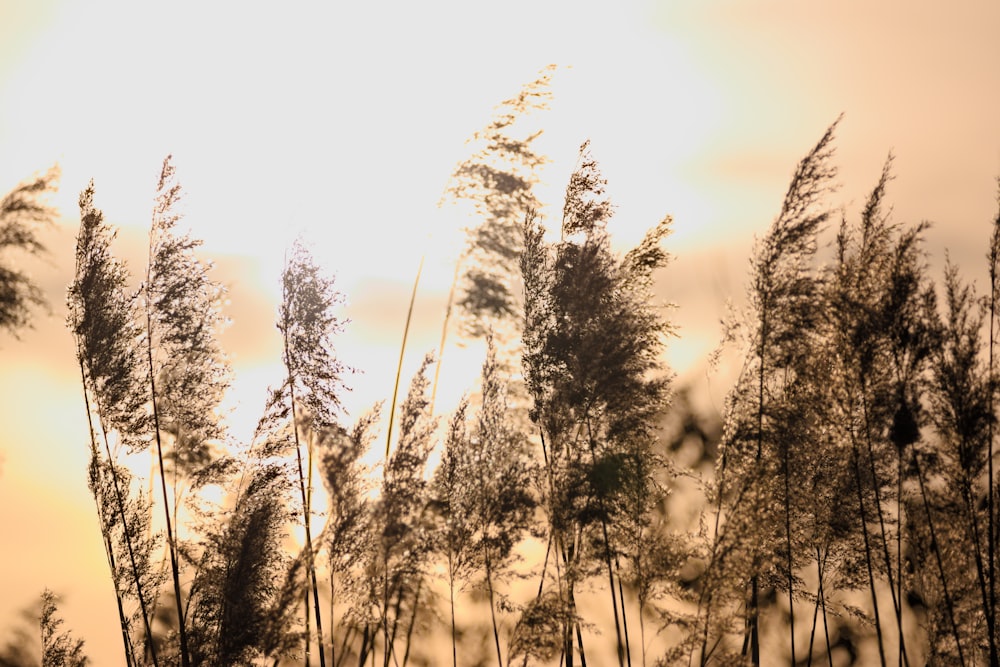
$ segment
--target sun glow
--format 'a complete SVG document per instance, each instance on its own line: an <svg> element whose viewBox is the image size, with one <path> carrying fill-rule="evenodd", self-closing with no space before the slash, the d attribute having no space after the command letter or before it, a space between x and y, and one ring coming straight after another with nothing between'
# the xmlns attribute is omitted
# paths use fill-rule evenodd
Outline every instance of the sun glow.
<svg viewBox="0 0 1000 667"><path fill-rule="evenodd" d="M85 637L95 664L120 664L121 643L108 619L116 616L86 477L87 438L79 379L62 304L72 275L79 193L94 179L96 204L119 231L114 252L127 260L137 288L145 262L154 189L163 157L173 154L184 193L182 226L204 242L200 253L228 289L223 345L235 376L224 406L235 442L249 442L268 392L285 378L276 319L286 249L301 236L345 296L336 353L346 365L345 424L392 395L413 284L422 265L401 372L401 396L428 351L443 356L435 413L446 416L465 392L474 391L486 349L459 336L454 319L439 351L449 291L474 217L441 199L453 168L473 150L466 140L487 123L495 107L552 62L551 108L530 114L527 132L543 131L534 146L550 159L536 188L541 222L557 235L565 189L581 143L589 138L616 212L609 226L616 252L626 251L666 214L675 220L664 246L675 258L657 279L657 296L678 306L666 312L680 336L667 342L668 358L680 381L705 386L719 405L728 385L704 365L718 341L727 298L741 301L751 240L774 219L797 159L842 111L836 162L845 178L836 198L851 215L862 203L890 147L897 152L897 177L891 185L899 222L935 219L931 243L952 246L955 264L980 266L985 226L995 213L1000 65L995 34L1000 6L989 0L954 7L918 2L808 4L786 0L757 3L633 0L625 3L516 0L487 8L458 0L400 3L296 3L286 6L179 1L152 9L129 1L4 3L0 20L0 196L31 173L60 164L59 226L48 233L50 256L27 265L53 306L20 341L0 339L0 529L19 538L0 549L0 625L45 584L66 593L67 623ZM379 440L368 462L376 466L385 449ZM379 431L385 438L388 404ZM148 476L147 459L135 469Z"/></svg>

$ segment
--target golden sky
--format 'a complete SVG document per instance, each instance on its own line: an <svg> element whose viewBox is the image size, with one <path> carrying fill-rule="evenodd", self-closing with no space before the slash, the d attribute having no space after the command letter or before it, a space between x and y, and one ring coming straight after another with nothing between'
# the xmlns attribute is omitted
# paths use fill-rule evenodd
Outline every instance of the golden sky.
<svg viewBox="0 0 1000 667"><path fill-rule="evenodd" d="M836 153L843 186L834 199L851 216L873 184L890 149L898 156L889 195L899 222L934 221L928 247L938 268L945 248L983 284L982 254L996 208L996 178L1000 173L1000 5L996 2L736 0L425 2L158 3L0 0L0 192L57 162L64 172L57 202L64 217L46 261L30 265L54 306L21 340L0 339L0 626L46 585L66 595L66 624L85 636L96 665L120 663L113 598L85 476L84 417L79 382L62 304L71 274L78 194L94 177L97 204L122 231L120 250L140 269L156 176L164 155L172 152L186 196L186 219L230 288L232 326L223 337L240 379L237 394L243 421L252 420L267 383L274 381L278 346L272 323L283 251L296 233L305 233L348 297L351 324L340 345L344 360L364 370L348 403L353 413L389 394L410 287L422 254L427 257L406 371L436 344L462 222L435 207L451 170L466 154L465 139L488 122L491 110L549 63L557 63L552 109L534 118L545 131L537 146L551 157L541 190L548 226L557 226L560 197L582 141L589 137L618 211L612 227L625 248L668 212L676 221L667 245L677 260L663 275L664 298L676 302L681 337L671 344L671 363L681 371L697 368L698 356L715 346L723 300L741 295L747 252L776 213L795 164L842 111ZM476 348L447 351L455 373L449 397L470 385L480 362Z"/></svg>

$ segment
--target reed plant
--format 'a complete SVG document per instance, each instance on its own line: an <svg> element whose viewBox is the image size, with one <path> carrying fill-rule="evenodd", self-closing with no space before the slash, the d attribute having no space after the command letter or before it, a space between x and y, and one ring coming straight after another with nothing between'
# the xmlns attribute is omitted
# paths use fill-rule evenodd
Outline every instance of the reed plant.
<svg viewBox="0 0 1000 667"><path fill-rule="evenodd" d="M60 173L56 165L47 171L24 181L0 198L0 256L3 260L0 264L0 328L16 337L23 328L30 326L33 310L46 304L43 292L28 273L11 262L10 254L44 255L47 251L41 235L44 230L52 227L56 216L56 210L45 201L57 189Z"/></svg>
<svg viewBox="0 0 1000 667"><path fill-rule="evenodd" d="M397 408L398 379L384 434L378 432L382 402L348 426L342 405L349 369L336 345L343 297L301 241L286 254L277 319L283 377L270 392L251 441L232 442L219 409L231 375L219 341L224 293L191 235L179 233L181 192L170 157L163 164L156 190L147 266L137 290L126 264L113 254L115 232L95 205L93 183L81 193L74 276L66 298L88 426L89 481L110 574L126 665L440 664L436 640L449 635L452 665L692 665L831 664L866 640L869 660L885 664L997 664L996 592L995 365L1000 219L995 220L988 261L990 292L981 298L951 262L936 285L922 244L928 225L893 223L887 197L893 159L887 160L857 219L834 228L826 265L821 241L833 215L835 122L797 165L777 217L753 248L746 306L731 337L742 343L741 371L728 396L719 446L699 453L714 466L692 534L679 529L669 497L678 474L695 477L659 438L673 384L662 354L674 330L657 295L669 257L663 246L673 221L667 216L624 255L612 251L614 208L588 143L583 145L565 193L559 229L550 235L533 209L530 170L542 163L526 144L503 143L518 113L545 101L544 76L482 134L487 148L456 172L455 196L470 197L486 222L474 237L475 256L498 255L465 275L460 302L488 340L478 388L441 421L433 414L432 354L426 357ZM53 182L46 176L0 203L0 242L41 252L34 229L49 214L36 200ZM48 592L39 613L43 665L83 665L82 644L63 630ZM520 419L519 377L507 367L490 322L516 319L529 419ZM0 272L14 296L0 326L19 329L39 293ZM519 181L482 165L496 152L522 161ZM155 462L151 480L141 480L132 458L149 450ZM221 500L208 501L208 487L224 490ZM159 476L158 495L141 490Z"/></svg>

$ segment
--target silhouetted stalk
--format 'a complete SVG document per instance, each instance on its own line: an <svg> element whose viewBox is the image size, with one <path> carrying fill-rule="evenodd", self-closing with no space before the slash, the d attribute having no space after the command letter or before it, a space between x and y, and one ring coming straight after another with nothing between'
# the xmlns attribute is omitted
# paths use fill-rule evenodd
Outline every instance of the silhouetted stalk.
<svg viewBox="0 0 1000 667"><path fill-rule="evenodd" d="M308 586L303 593L304 597L304 643L305 647L304 654L304 663L306 667L310 667L311 663L311 653L310 608L309 609L310 593Z"/></svg>
<svg viewBox="0 0 1000 667"><path fill-rule="evenodd" d="M707 573L716 561L718 540L723 500L723 488L728 459L728 450L724 448L721 455L720 471L718 477L717 503L714 524L714 529L711 547L711 553L708 566L705 571ZM699 596L697 613L700 617L702 605L705 604L705 619L701 642L700 667L705 667L707 657L712 598L709 586L703 586ZM689 659L689 667L692 665L695 645L693 643Z"/></svg>
<svg viewBox="0 0 1000 667"><path fill-rule="evenodd" d="M562 630L563 638L562 655L560 659L560 664L564 664L564 657L567 667L572 667L573 661L573 635L572 626L573 620L564 621ZM558 561L557 559L557 575L559 574ZM569 610L569 603L567 598L566 606ZM561 553L560 557L565 557Z"/></svg>
<svg viewBox="0 0 1000 667"><path fill-rule="evenodd" d="M572 585L569 590L570 596L570 607L577 643L577 649L580 660L580 667L586 667L586 660L583 640L582 635L582 629L580 625L575 597L575 576ZM579 554L579 536L575 536L573 554Z"/></svg>
<svg viewBox="0 0 1000 667"><path fill-rule="evenodd" d="M128 626L123 607L122 599L116 576L112 576L115 589L116 603L120 623L122 631L122 635L127 666L131 667L136 664L131 641L128 635ZM116 572L116 562L112 550L113 546L109 536L106 536L105 543L109 561L109 566L112 573Z"/></svg>
<svg viewBox="0 0 1000 667"><path fill-rule="evenodd" d="M749 613L750 609L749 601L745 597L744 602L744 631L743 642L741 648L741 656L745 657L749 651L751 639L751 626Z"/></svg>
<svg viewBox="0 0 1000 667"><path fill-rule="evenodd" d="M640 639L641 643L641 654L643 667L646 667L647 662L646 653L645 628L643 606L640 602L639 609Z"/></svg>
<svg viewBox="0 0 1000 667"><path fill-rule="evenodd" d="M850 436L851 436L853 464L859 507L859 514L865 552L865 559L870 587L880 659L881 667L886 667L886 657L884 651L882 629L876 591L872 560L863 495L863 488L860 468L859 453L855 435L852 426Z"/></svg>
<svg viewBox="0 0 1000 667"><path fill-rule="evenodd" d="M901 549L901 542L903 521L901 500L902 496L902 475L903 455L902 448L897 448L897 543L897 566L898 570L897 583L897 598L899 605L897 612L897 627L899 638L899 665L902 667L906 652L905 647L902 623L902 585L903 573Z"/></svg>
<svg viewBox="0 0 1000 667"><path fill-rule="evenodd" d="M545 577L552 544L551 532L547 540L547 545L545 555L543 559L543 565L539 584L539 588L536 596L536 600L541 598Z"/></svg>
<svg viewBox="0 0 1000 667"><path fill-rule="evenodd" d="M823 615L823 623L826 649L827 651L827 659L829 664L832 665L833 661L832 654L832 649L830 641L829 627L828 622L828 615L825 600L825 593L822 578L820 581L820 598Z"/></svg>
<svg viewBox="0 0 1000 667"><path fill-rule="evenodd" d="M324 635L320 615L320 599L318 593L318 579L315 572L315 555L310 550L310 558L313 566L311 574L317 621L317 640L321 658L321 664L325 664ZM307 475L306 496L306 516L310 518L306 520L311 524L311 508L313 489L313 473L314 469L313 458L313 452L314 442L312 437L308 437L306 444L307 457L306 466ZM331 624L331 644L333 629Z"/></svg>
<svg viewBox="0 0 1000 667"><path fill-rule="evenodd" d="M576 644L580 654L580 667L587 667L587 655L583 648L583 634L580 630L580 622L577 618L576 613L576 596L573 590L573 584L568 584L569 598L569 611L572 622L571 628L576 629ZM566 654L566 667L573 667L573 636L571 631L569 645L569 650ZM567 572L567 581L573 581L569 576Z"/></svg>
<svg viewBox="0 0 1000 667"><path fill-rule="evenodd" d="M457 667L457 642L455 612L454 581L454 560L452 551L449 549L448 559L449 593L451 628L452 654L453 658L453 667Z"/></svg>
<svg viewBox="0 0 1000 667"><path fill-rule="evenodd" d="M458 566L464 560L463 555L467 553L470 540L467 530L469 498L459 486L468 464L468 439L465 425L467 404L464 398L451 420L445 441L440 464L434 474L432 485L432 502L439 507L438 511L443 524L440 529L442 535L441 542L446 561L446 568L453 667L457 667L457 635L455 609L455 590Z"/></svg>
<svg viewBox="0 0 1000 667"><path fill-rule="evenodd" d="M569 583L562 575L560 561L566 562L566 549L562 535L557 535L556 540L557 555L554 561L556 572L556 580L560 595L560 601L565 602L567 609L571 611ZM560 658L560 666L565 656L567 667L572 667L573 660L572 625L576 621L571 612L569 620L564 620L562 630L562 654Z"/></svg>
<svg viewBox="0 0 1000 667"><path fill-rule="evenodd" d="M699 661L699 667L705 667L707 660L709 629L709 618L711 606L711 598L709 597L706 607L706 620L702 634L700 658ZM694 651L694 646L689 657L689 667L693 659Z"/></svg>
<svg viewBox="0 0 1000 667"><path fill-rule="evenodd" d="M390 640L390 635L388 621L389 605L390 607L388 585L389 573L387 549L383 549L384 572L383 577L383 582L381 619L384 647L383 666L388 667L389 660ZM373 650L373 665L375 662Z"/></svg>
<svg viewBox="0 0 1000 667"><path fill-rule="evenodd" d="M607 513L603 496L599 494L597 498L601 517L602 536L604 543L604 557L609 583L609 590L611 597L616 634L616 644L619 667L624 667L624 653L621 626L619 619L618 606L616 599L613 571L610 551L611 551L606 519ZM591 405L587 405L585 421L587 429L588 442L592 465L596 466L597 460L590 416ZM622 609L624 613L624 604L622 600Z"/></svg>
<svg viewBox="0 0 1000 667"><path fill-rule="evenodd" d="M756 447L755 468L759 468L762 458L764 409L765 355L768 333L768 317L770 304L766 293L760 306L761 318L760 340L758 351L759 366L758 373L757 439ZM750 641L751 660L754 667L759 667L760 663L759 640L759 556L755 544L752 557L751 596L749 611ZM759 505L759 488L755 494Z"/></svg>
<svg viewBox="0 0 1000 667"><path fill-rule="evenodd" d="M416 624L415 622L419 607L419 601L422 590L423 578L418 579L417 588L414 596L413 607L410 620L407 631L406 640L406 648L404 652L402 667L406 667L410 654L412 635Z"/></svg>
<svg viewBox="0 0 1000 667"><path fill-rule="evenodd" d="M159 564L159 572L156 581L161 582L166 580L166 572L169 561L169 545L163 544L163 554L160 559ZM156 476L156 471L155 460L151 457L151 491L148 497L149 507L155 506L155 485L152 481ZM159 598L163 592L159 586L154 592L150 605L151 613L155 622L155 610L159 608ZM147 532L148 536L152 534L151 527ZM191 598L184 604L187 605ZM221 642L221 638L217 641Z"/></svg>
<svg viewBox="0 0 1000 667"><path fill-rule="evenodd" d="M720 634L715 640L711 647L708 650L708 656L712 655L718 647L718 645L722 642L723 636ZM707 658L705 662L707 663Z"/></svg>
<svg viewBox="0 0 1000 667"><path fill-rule="evenodd" d="M819 558L819 549L817 546L817 566L819 581L810 633L808 649L807 667L811 667L813 659L815 634L818 620L818 614L820 606L820 595L819 591L822 585L822 567Z"/></svg>
<svg viewBox="0 0 1000 667"><path fill-rule="evenodd" d="M562 531L556 531L550 518L549 543L547 547L545 564L548 562L549 548L555 543L557 554L553 560L556 570L556 579L560 594L560 599L565 601L569 607L573 609L570 601L572 597L572 591L570 582L562 577L560 569L560 558L564 563L568 563L567 549ZM549 457L544 430L539 427L539 434L548 484L550 503L555 496L555 485L552 469L555 452ZM562 654L559 664L563 664L563 656L565 656L567 667L572 667L573 662L572 633L572 625L575 621L575 613L573 619L563 623ZM544 583L545 571L543 565L543 571L539 586L538 596L540 598ZM523 667L527 665L528 655L526 653ZM580 643L582 652L582 637ZM566 591L562 590L565 585Z"/></svg>
<svg viewBox="0 0 1000 667"><path fill-rule="evenodd" d="M352 623L345 630L339 653L340 657L335 660L331 660L333 667L340 667L347 656L347 646L353 638L353 634L357 632L357 626Z"/></svg>
<svg viewBox="0 0 1000 667"><path fill-rule="evenodd" d="M557 536L550 519L545 560L544 559L537 598L541 597L544 584L546 569L551 548L555 540L557 555L553 560L555 564L557 575L556 574L557 582L561 586L559 574L559 554L562 550L561 541L561 537ZM543 463L546 473L546 479L548 483L549 499L550 504L554 495L554 482L552 472L552 466L548 452L544 431L543 429L539 428L539 434L543 458Z"/></svg>
<svg viewBox="0 0 1000 667"><path fill-rule="evenodd" d="M127 665L131 667L134 663L133 650L128 630L128 623L124 613L122 597L116 574L117 570L110 530L104 519L103 509L104 498L100 489L99 480L95 480L94 491L97 512L113 582ZM79 363L85 408L87 416L92 458L92 465L95 469L95 474L99 474L99 453L93 424L84 366L81 358ZM81 354L78 347L78 359Z"/></svg>
<svg viewBox="0 0 1000 667"><path fill-rule="evenodd" d="M111 475L120 517L122 521L123 531L136 586L136 590L146 634L149 639L148 645L154 665L154 667L159 667L148 614L154 612L151 608L147 614L147 607L132 543L132 538L128 527L123 496L119 484L118 477L114 469L114 461L112 457L107 435L102 422L101 427L106 453L108 458Z"/></svg>
<svg viewBox="0 0 1000 667"><path fill-rule="evenodd" d="M337 618L334 614L334 603L336 600L336 594L337 590L334 581L333 565L331 562L330 567L330 664L336 667L337 663L337 638L335 634L337 627ZM348 630L344 630L345 636Z"/></svg>
<svg viewBox="0 0 1000 667"><path fill-rule="evenodd" d="M575 629L577 640L580 659L580 663L581 667L586 667L587 665L583 642L581 628L578 620L575 624ZM575 610L575 604L574 607Z"/></svg>
<svg viewBox="0 0 1000 667"><path fill-rule="evenodd" d="M828 664L832 664L832 652L830 643L825 604L825 598L823 590L823 572L825 568L825 559L822 555L821 549L817 545L816 550L816 557L818 580L818 587L810 636L807 667L811 667L814 653L814 643L819 611L822 606L823 614L823 623L826 642L827 658Z"/></svg>
<svg viewBox="0 0 1000 667"><path fill-rule="evenodd" d="M536 602L541 598L543 590L546 573L552 545L553 542L552 531L549 531L546 550L543 560L543 564L537 593L535 598ZM527 667L527 663L529 654L526 650L522 664L522 667ZM558 568L558 563L556 558L556 565Z"/></svg>
<svg viewBox="0 0 1000 667"><path fill-rule="evenodd" d="M997 390L997 380L995 375L994 354L996 335L995 326L998 308L997 300L1000 287L998 280L998 268L1000 268L1000 210L994 223L989 253L990 298L989 303L989 374L988 407L987 492L988 528L988 557L989 601L987 612L990 658L991 667L1000 667L1000 658L996 641L996 615L997 609L995 579L996 567L995 550L996 542L995 529L996 515L995 511L994 452L994 422L995 418L994 397Z"/></svg>
<svg viewBox="0 0 1000 667"><path fill-rule="evenodd" d="M813 658L815 634L819 617L818 614L820 606L820 599L818 592L814 606L814 610L810 633L808 649L807 667L811 667Z"/></svg>
<svg viewBox="0 0 1000 667"><path fill-rule="evenodd" d="M315 556L312 543L310 511L301 451L301 445L299 436L294 381L291 375L291 367L289 363L289 381L290 400L292 412L292 424L298 472L298 478L303 506L303 518L306 542L307 562L311 584L316 622L317 634L320 645L320 667L325 667L325 656L322 650L322 641L323 633L317 579L315 571ZM308 590L306 596L306 659L308 665L309 647L309 623ZM285 350L288 350L287 326L284 335Z"/></svg>
<svg viewBox="0 0 1000 667"><path fill-rule="evenodd" d="M361 646L359 650L359 654L358 667L364 667L366 661L368 656L369 648L370 624L366 623L363 630Z"/></svg>
<svg viewBox="0 0 1000 667"><path fill-rule="evenodd" d="M311 490L311 444L306 445L310 448L309 459L310 467L309 476L310 482L308 491L302 456L294 373L288 332L290 323L286 320L282 327L284 354L292 417L292 427L302 510L303 525L305 534L307 557L307 565L312 593L319 647L320 666L325 667L325 655L322 649L323 635L320 602L318 592L318 583L315 570L315 556L311 532L310 500ZM305 597L305 664L309 665L310 655L310 627L309 590L307 589ZM284 318L289 317L286 311Z"/></svg>
<svg viewBox="0 0 1000 667"><path fill-rule="evenodd" d="M163 458L163 449L156 386L156 371L153 354L153 340L154 336L153 317L154 300L152 295L155 252L156 217L154 212L154 226L150 233L146 280L144 285L146 325L146 354L148 366L150 395L151 401L156 459L160 478L172 578L178 622L178 631L180 655L182 667L190 667L187 631L184 620L183 600L179 574L179 565L172 517L167 488ZM167 162L165 161L161 181L167 176Z"/></svg>
<svg viewBox="0 0 1000 667"><path fill-rule="evenodd" d="M613 610L613 615L615 623L617 655L620 667L624 667L624 651L622 637L621 625L619 619L617 597L615 593L614 577L610 555L610 549L608 545L608 535L606 523L602 516L602 529L605 546L605 562L608 575L610 592ZM601 504L603 507L603 500Z"/></svg>
<svg viewBox="0 0 1000 667"><path fill-rule="evenodd" d="M701 642L700 667L705 667L711 655L723 638L722 632L718 635L710 649L708 643L710 632L710 618L713 600L712 585L703 585L698 604L699 613L704 601L706 613ZM722 502L723 482L727 465L727 451L723 449L719 476L718 503L716 511L714 534L709 562L705 570L706 574L710 572L715 564L719 562L718 543L719 528L722 511ZM749 642L749 617L746 612L747 606L747 601L744 588L744 597L742 606L744 610L744 641L741 651L741 655L746 655ZM693 658L694 646L689 657L689 666Z"/></svg>
<svg viewBox="0 0 1000 667"><path fill-rule="evenodd" d="M566 589L566 598L569 614L569 623L567 627L567 652L566 667L573 667L573 637L575 631L581 667L586 667L586 662L584 646L581 630L577 616L577 609L575 599L575 575L571 575L570 568L577 551L576 544L578 536L573 536L573 544L566 546L564 543L562 556L566 571L565 581Z"/></svg>
<svg viewBox="0 0 1000 667"><path fill-rule="evenodd" d="M410 325L413 313L414 305L425 257L422 255L420 261L413 286L403 333L397 370L395 379L392 399L389 412L389 417L386 440L386 461L388 461L391 445L391 440L396 406L398 398L398 392L401 379L402 370Z"/></svg>
<svg viewBox="0 0 1000 667"><path fill-rule="evenodd" d="M793 567L791 525L789 466L790 453L787 444L783 448L783 464L785 519L787 554L787 573L790 631L791 657L791 665L797 665L795 650L795 615L793 595Z"/></svg>
<svg viewBox="0 0 1000 667"><path fill-rule="evenodd" d="M385 655L385 666L387 667L391 658L396 667L400 666L395 652L396 638L399 626L399 620L402 612L402 608L404 597L404 593L401 588L396 597L396 601L394 607L394 613L388 648Z"/></svg>
<svg viewBox="0 0 1000 667"><path fill-rule="evenodd" d="M150 300L147 292L147 358L149 366L149 377L156 450L161 486L170 558L171 571L178 617L180 649L182 667L190 667L190 658L188 653L187 636L184 621L179 569L171 513L165 476L156 392L155 373L152 349L152 332L151 315L149 307ZM147 275L147 290L149 289L149 279Z"/></svg>
<svg viewBox="0 0 1000 667"><path fill-rule="evenodd" d="M965 663L962 649L962 643L954 613L954 606L948 588L946 575L943 566L943 562L931 512L930 505L928 501L918 454L914 448L913 456L916 473L930 533L932 547L938 568L947 610L955 639L960 661L963 667Z"/></svg>
<svg viewBox="0 0 1000 667"><path fill-rule="evenodd" d="M900 602L897 598L886 529L881 504L880 484L876 472L874 446L872 441L871 428L868 409L867 387L864 376L861 376L862 408L869 465L872 478L872 487L874 492L875 506L879 521L882 550L886 567L890 593L897 622L897 626L901 631L901 613ZM904 661L907 666L908 662L903 634L899 631L899 642Z"/></svg>
<svg viewBox="0 0 1000 667"><path fill-rule="evenodd" d="M495 607L494 592L492 580L491 565L488 549L485 554L485 567L492 626L493 633L497 655L498 667L503 667L503 663L498 630L495 612Z"/></svg>
<svg viewBox="0 0 1000 667"><path fill-rule="evenodd" d="M967 528L969 537L973 545L973 554L976 566L978 584L986 618L988 628L991 622L989 607L988 587L981 549L980 533L976 516L976 508L972 496L971 483L964 471L960 482L961 494L969 518ZM962 442L962 450L967 447L966 443Z"/></svg>
<svg viewBox="0 0 1000 667"><path fill-rule="evenodd" d="M388 617L386 613L386 628L388 633L386 637L387 646L384 658L384 666L388 667L390 658L399 665L395 655L395 647L396 635L398 630L401 611L405 592L403 586L399 586L396 593L396 598L393 607L393 619L391 631L388 631ZM415 601L414 607L417 605Z"/></svg>
<svg viewBox="0 0 1000 667"><path fill-rule="evenodd" d="M618 595L621 607L622 617L622 625L625 643L626 663L631 667L631 655L625 606L623 588L620 571L620 564L617 552L615 555L615 570L618 575ZM642 611L640 605L640 618Z"/></svg>
<svg viewBox="0 0 1000 667"><path fill-rule="evenodd" d="M173 501L172 511L173 515L173 525L175 529L177 541L180 541L180 536L181 526L178 520L178 507L180 494L178 492L178 484L177 463L175 458L174 467L174 473L172 477L171 489L171 493ZM178 431L175 437L175 446L182 442L182 427L178 426ZM190 595L185 606L185 614L182 618L186 618L187 607L190 605Z"/></svg>

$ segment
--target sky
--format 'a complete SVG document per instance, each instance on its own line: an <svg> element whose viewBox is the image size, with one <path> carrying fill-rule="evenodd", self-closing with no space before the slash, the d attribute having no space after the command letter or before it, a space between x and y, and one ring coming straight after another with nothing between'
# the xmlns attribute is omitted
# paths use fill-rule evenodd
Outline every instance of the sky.
<svg viewBox="0 0 1000 667"><path fill-rule="evenodd" d="M231 398L234 431L245 432L278 372L279 344L273 325L284 249L301 233L347 297L343 317L351 319L338 347L344 362L359 368L347 406L353 416L390 394L409 295L422 256L424 264L403 377L436 345L464 220L437 205L452 168L470 152L465 140L489 121L493 108L554 63L551 107L530 120L543 130L536 147L550 158L539 188L544 224L557 227L562 195L581 143L589 138L617 211L610 227L620 251L668 213L675 221L666 245L675 258L657 284L680 334L669 345L669 362L684 381L711 385L714 397L724 392L725 380L705 371L702 359L717 344L726 299L741 299L749 250L777 213L794 166L842 112L836 143L841 188L830 200L854 217L890 151L896 156L889 198L899 223L933 222L926 243L935 272L943 266L944 251L982 286L989 225L996 213L1000 152L1000 5L993 0L954 2L737 0L511 1L500 4L463 1L340 3L150 3L0 0L0 193L53 164L60 165L59 224L48 235L50 254L24 263L49 295L51 314L39 313L34 328L0 343L0 628L46 586L64 595L66 624L85 637L97 665L120 663L114 603L85 474L85 422L81 390L63 305L71 276L78 193L94 178L97 205L120 231L118 250L138 272L144 257L155 180L164 156L172 154L185 195L185 220L229 290L231 325L222 336L238 379ZM481 361L480 347L446 348L444 404L471 386Z"/></svg>

